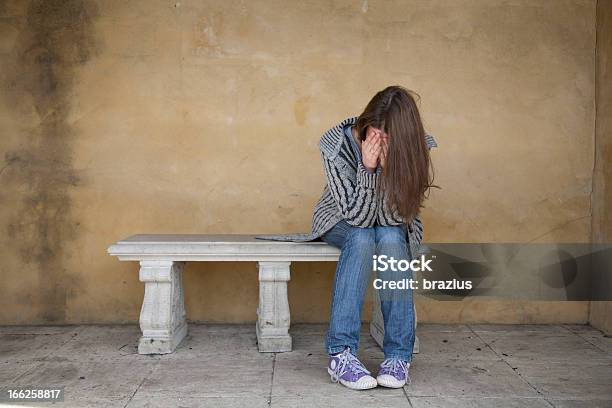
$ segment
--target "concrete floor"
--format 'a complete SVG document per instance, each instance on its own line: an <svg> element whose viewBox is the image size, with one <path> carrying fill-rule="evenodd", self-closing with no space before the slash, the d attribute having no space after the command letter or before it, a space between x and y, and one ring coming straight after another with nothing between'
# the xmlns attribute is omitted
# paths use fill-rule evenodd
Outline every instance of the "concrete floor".
<svg viewBox="0 0 612 408"><path fill-rule="evenodd" d="M265 355L257 352L254 325L190 325L188 337L172 355L142 356L135 353L139 333L138 326L0 327L0 388L27 386L65 386L65 403L48 404L23 404L27 406L116 407L332 407L590 407L612 407L612 340L589 326L571 325L448 325L422 324L417 331L421 341L421 353L415 356L411 369L412 383L403 389L395 390L381 388L365 391L353 391L331 382L325 369L326 357L323 348L324 325L294 325L291 330L294 340L294 352ZM367 367L375 372L383 354L364 331L360 356ZM9 404L0 401L0 408Z"/></svg>

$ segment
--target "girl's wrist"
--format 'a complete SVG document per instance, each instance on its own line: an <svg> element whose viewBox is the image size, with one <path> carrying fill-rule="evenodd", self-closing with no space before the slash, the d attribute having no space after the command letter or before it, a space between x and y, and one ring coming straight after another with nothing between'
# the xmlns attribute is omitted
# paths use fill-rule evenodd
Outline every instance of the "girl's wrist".
<svg viewBox="0 0 612 408"><path fill-rule="evenodd" d="M362 163L361 163L365 170L369 173L374 173L376 170L377 166L373 167L370 167L366 165L365 165L362 160Z"/></svg>
<svg viewBox="0 0 612 408"><path fill-rule="evenodd" d="M373 172L369 172L361 160L358 165L357 178L357 183L362 186L368 188L376 188L377 186L380 172L379 167L375 168Z"/></svg>

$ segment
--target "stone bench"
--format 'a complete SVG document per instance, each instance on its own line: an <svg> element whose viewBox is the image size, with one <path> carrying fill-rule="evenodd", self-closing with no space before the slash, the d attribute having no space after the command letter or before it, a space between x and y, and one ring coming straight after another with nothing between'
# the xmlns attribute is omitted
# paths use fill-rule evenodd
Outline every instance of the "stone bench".
<svg viewBox="0 0 612 408"><path fill-rule="evenodd" d="M163 354L173 352L187 333L187 327L182 280L182 272L186 262L219 261L257 261L259 273L259 301L256 328L259 352L283 352L292 350L292 340L289 333L290 319L287 284L290 279L290 262L303 262L338 261L339 250L323 242L294 243L255 239L253 235L149 234L138 234L119 241L109 247L106 252L122 261L138 261L140 265L139 278L146 286L140 317L140 326L142 333L138 348L139 354ZM382 345L384 330L377 290L375 296L370 332L378 344ZM418 354L418 337L413 351Z"/></svg>

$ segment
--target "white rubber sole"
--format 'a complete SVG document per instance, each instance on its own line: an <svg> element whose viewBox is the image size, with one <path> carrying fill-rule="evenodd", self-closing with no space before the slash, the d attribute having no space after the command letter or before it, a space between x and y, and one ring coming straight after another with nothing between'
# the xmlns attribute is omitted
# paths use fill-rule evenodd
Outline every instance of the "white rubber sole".
<svg viewBox="0 0 612 408"><path fill-rule="evenodd" d="M376 380L378 384L378 385L389 388L402 388L406 383L406 381L401 381L390 375L384 374L385 375L381 375L377 376Z"/></svg>
<svg viewBox="0 0 612 408"><path fill-rule="evenodd" d="M340 383L348 388L355 390L364 390L371 389L377 387L378 383L376 379L370 376L364 376L357 382L349 382L342 379L338 379ZM329 375L331 376L333 372L328 368L327 370Z"/></svg>

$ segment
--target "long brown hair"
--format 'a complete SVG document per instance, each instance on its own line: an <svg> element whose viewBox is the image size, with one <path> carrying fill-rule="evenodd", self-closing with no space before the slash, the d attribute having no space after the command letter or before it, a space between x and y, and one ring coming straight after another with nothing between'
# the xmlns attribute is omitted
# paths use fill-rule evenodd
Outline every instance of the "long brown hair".
<svg viewBox="0 0 612 408"><path fill-rule="evenodd" d="M389 86L375 95L370 101L363 112L358 118L355 126L361 140L365 140L368 126L382 130L389 135L389 144L388 155L385 166L382 172L382 181L379 185L379 191L387 195L391 210L395 209L405 222L409 222L418 214L431 187L440 187L433 185L434 173L425 137L425 132L413 94L420 98L414 91L410 91L400 86Z"/></svg>

